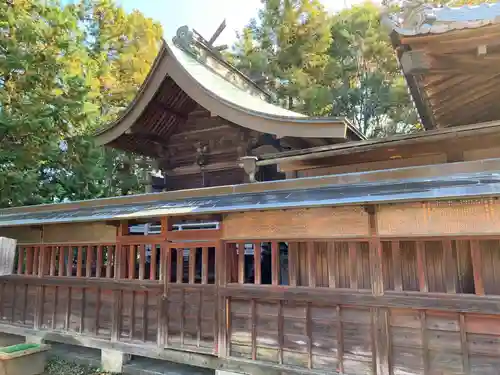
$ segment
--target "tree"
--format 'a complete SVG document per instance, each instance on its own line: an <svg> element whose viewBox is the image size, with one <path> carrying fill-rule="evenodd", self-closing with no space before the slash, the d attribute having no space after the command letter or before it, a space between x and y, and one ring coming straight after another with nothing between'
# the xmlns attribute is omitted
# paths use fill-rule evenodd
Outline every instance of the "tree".
<svg viewBox="0 0 500 375"><path fill-rule="evenodd" d="M327 52L331 42L330 25L330 18L319 0L262 0L263 6L257 18L252 20L239 37L239 42L233 47L233 61L236 66L254 78L261 76L268 78L267 85L276 95L276 101L287 108L308 113L314 112L316 105L311 94L318 86L322 86L326 79L325 75L328 58Z"/></svg>
<svg viewBox="0 0 500 375"><path fill-rule="evenodd" d="M137 11L127 13L112 0L82 0L71 8L78 13L84 32L87 62L83 67L87 82L90 87L92 107L97 109L98 115L84 133L88 137L79 140L73 139L72 151L78 155L72 159L81 161L72 165L74 169L69 175L61 176L58 180L64 187L68 199L85 199L89 197L95 198L144 192L144 176L151 167L150 161L145 158L108 148L93 150L88 139L97 129L112 123L128 105L136 95L158 53L163 33L161 25ZM81 188L82 180L93 180L94 187L88 191Z"/></svg>
<svg viewBox="0 0 500 375"><path fill-rule="evenodd" d="M112 0L84 0L73 6L77 10L84 29L86 51L89 58L88 63L85 67L92 91L92 96L95 106L99 108L99 117L95 124L98 128L115 120L118 115L133 99L138 89L143 82L152 64L158 53L163 33L161 25L136 10L128 14Z"/></svg>
<svg viewBox="0 0 500 375"><path fill-rule="evenodd" d="M51 158L58 153L60 141L71 136L76 127L88 123L88 116L84 110L88 93L81 78L70 70L71 61L81 59L82 34L78 27L78 19L70 10L60 8L56 3L49 1L45 4L29 1L21 1L11 5L6 2L0 3L0 27L2 31L0 38L0 145L0 206L42 202L46 200L40 194L41 182L38 177L49 166Z"/></svg>
<svg viewBox="0 0 500 375"><path fill-rule="evenodd" d="M418 130L419 124L403 76L402 76L386 31L380 24L380 8L370 2L341 11L334 16L331 32L333 39L329 52L332 61L337 67L333 69L336 73L335 85L331 88L333 97L330 114L350 118L362 133L369 137L385 136L389 134Z"/></svg>
<svg viewBox="0 0 500 375"><path fill-rule="evenodd" d="M352 120L362 133L370 137L417 130L419 125L404 79L401 74L386 32L380 24L380 9L369 2L330 16L317 1L290 1L268 0L263 2L263 7L257 20L252 20L249 26L244 29L233 51L232 62L253 78L261 70L267 79L267 88L277 93L278 104L309 115L332 116L344 116Z"/></svg>
<svg viewBox="0 0 500 375"><path fill-rule="evenodd" d="M144 79L157 53L162 33L161 26L137 12L126 13L111 1L83 1L75 5L61 6L55 1L21 0L11 4L0 2L0 136L1 146L0 153L0 206L8 206L129 194L142 191L141 185L148 160L114 150L97 148L92 144L91 135L98 128L112 121L130 102Z"/></svg>

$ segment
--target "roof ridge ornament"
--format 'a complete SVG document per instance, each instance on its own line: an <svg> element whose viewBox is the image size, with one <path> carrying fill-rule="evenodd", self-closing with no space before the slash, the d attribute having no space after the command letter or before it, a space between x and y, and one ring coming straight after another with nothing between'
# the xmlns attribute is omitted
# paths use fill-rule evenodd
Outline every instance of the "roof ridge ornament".
<svg viewBox="0 0 500 375"><path fill-rule="evenodd" d="M178 28L176 34L172 40L175 46L176 46L184 51L196 56L198 55L197 50L193 47L195 46L194 33L187 25L185 25Z"/></svg>
<svg viewBox="0 0 500 375"><path fill-rule="evenodd" d="M426 0L405 0L401 2L400 11L395 14L389 14L391 7L387 7L382 13L382 22L392 30L397 28L400 29L411 30L415 32L420 29L423 25L427 25L431 26L437 19L436 8L433 4L424 2Z"/></svg>
<svg viewBox="0 0 500 375"><path fill-rule="evenodd" d="M435 7L431 4L425 2L425 0L404 0L402 7L402 26L405 28L419 29L424 24L431 24L435 22L437 18L435 11Z"/></svg>

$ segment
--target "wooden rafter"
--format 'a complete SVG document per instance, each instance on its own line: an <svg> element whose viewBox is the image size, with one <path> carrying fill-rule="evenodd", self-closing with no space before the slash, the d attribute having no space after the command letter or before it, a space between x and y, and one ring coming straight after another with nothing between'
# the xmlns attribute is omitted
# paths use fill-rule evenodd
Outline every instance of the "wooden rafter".
<svg viewBox="0 0 500 375"><path fill-rule="evenodd" d="M476 56L453 54L454 55L435 54L419 50L413 50L402 53L401 64L405 74L437 74L448 75L463 74L469 72L479 75L488 75L500 73L500 54L481 56Z"/></svg>

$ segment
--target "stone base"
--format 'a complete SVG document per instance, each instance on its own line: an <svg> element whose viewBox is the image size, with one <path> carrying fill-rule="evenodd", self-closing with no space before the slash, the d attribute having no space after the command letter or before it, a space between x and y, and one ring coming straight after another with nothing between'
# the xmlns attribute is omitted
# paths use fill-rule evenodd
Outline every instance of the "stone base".
<svg viewBox="0 0 500 375"><path fill-rule="evenodd" d="M244 375L240 373L226 371L222 370L216 370L215 373L215 375Z"/></svg>
<svg viewBox="0 0 500 375"><path fill-rule="evenodd" d="M120 351L112 350L106 350L102 349L101 352L101 365L102 369L106 372L113 373L121 373L123 370L123 365L130 361L131 357L129 354L124 353Z"/></svg>
<svg viewBox="0 0 500 375"><path fill-rule="evenodd" d="M42 344L44 343L44 339L42 337L36 336L26 336L25 338L25 342L31 344Z"/></svg>

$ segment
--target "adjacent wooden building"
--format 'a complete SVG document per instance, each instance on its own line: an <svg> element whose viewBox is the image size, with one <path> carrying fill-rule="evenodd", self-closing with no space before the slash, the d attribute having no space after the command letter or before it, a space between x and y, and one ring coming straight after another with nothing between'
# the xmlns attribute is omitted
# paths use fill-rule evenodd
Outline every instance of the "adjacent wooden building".
<svg viewBox="0 0 500 375"><path fill-rule="evenodd" d="M379 140L364 140L344 121L305 118L265 103L260 89L213 54L203 41L184 43L188 30L184 30L174 46L166 43L142 91L125 116L98 136L98 142L156 158L165 174L165 192L133 196L0 210L0 235L17 239L18 245L12 275L0 277L0 331L101 349L107 355L113 351L245 374L497 375L500 363L500 292L498 274L500 267L500 163L498 118L473 106L456 118L444 112L448 101L428 84L449 78L404 70L421 85L413 96L417 102L433 91L435 96L428 104L431 122L420 112L428 132ZM474 7L436 11L431 25L428 6L405 12L405 19L417 30L442 30L434 35L405 34L401 23L394 26L395 46L414 45L419 38L446 43L463 33L481 29L484 35L494 31L496 19L481 23ZM241 146L241 134L280 151L274 153ZM205 154L200 156L192 141L211 140ZM232 140L223 146L215 142L227 133ZM475 54L469 61L482 61L484 54ZM158 231L136 231L139 224ZM289 179L276 181L278 171ZM263 182L245 183L255 176Z"/></svg>

